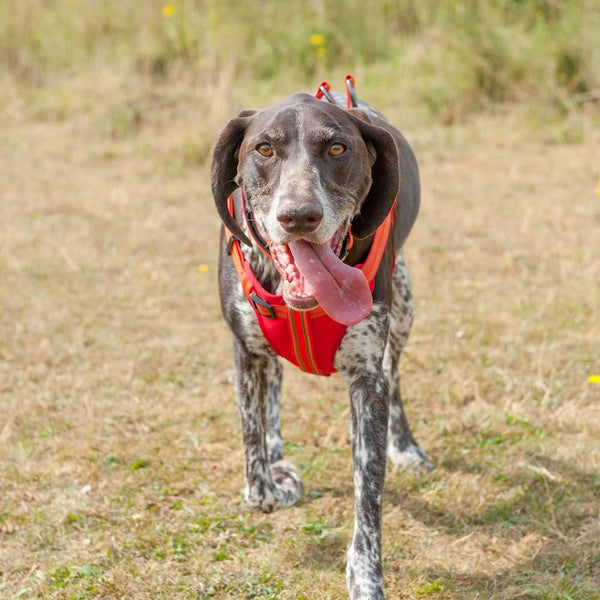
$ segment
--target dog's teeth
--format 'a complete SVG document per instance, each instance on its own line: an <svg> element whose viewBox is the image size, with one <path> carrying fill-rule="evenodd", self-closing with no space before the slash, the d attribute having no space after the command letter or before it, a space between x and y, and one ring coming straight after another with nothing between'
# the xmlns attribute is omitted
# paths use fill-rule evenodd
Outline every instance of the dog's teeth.
<svg viewBox="0 0 600 600"><path fill-rule="evenodd" d="M280 257L280 262L281 262L283 266L287 266L290 264L290 260L288 255L286 254L288 253L283 253Z"/></svg>
<svg viewBox="0 0 600 600"><path fill-rule="evenodd" d="M286 291L289 292L293 291L296 287L296 283L294 282L292 282L286 281L285 284Z"/></svg>
<svg viewBox="0 0 600 600"><path fill-rule="evenodd" d="M293 276L295 272L295 268L293 264L290 264L288 263L285 270L288 275Z"/></svg>

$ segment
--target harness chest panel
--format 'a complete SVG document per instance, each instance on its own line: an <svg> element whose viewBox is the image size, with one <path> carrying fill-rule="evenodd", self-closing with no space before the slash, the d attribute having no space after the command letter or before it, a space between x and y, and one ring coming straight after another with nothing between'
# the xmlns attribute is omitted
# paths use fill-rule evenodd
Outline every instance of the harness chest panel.
<svg viewBox="0 0 600 600"><path fill-rule="evenodd" d="M329 375L335 372L334 361L336 353L348 326L332 320L320 307L305 311L296 310L289 307L282 301L282 297L265 294L268 298L264 298L273 309L275 317L265 313L264 307L259 304L251 297L250 302L254 309L260 328L267 341L275 353L299 367L302 371L318 375ZM281 300L281 304L276 303Z"/></svg>

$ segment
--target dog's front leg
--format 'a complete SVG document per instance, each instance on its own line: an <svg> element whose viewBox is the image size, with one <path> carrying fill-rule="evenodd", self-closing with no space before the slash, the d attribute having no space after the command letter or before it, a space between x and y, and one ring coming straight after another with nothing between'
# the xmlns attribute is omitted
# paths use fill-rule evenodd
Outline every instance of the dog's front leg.
<svg viewBox="0 0 600 600"><path fill-rule="evenodd" d="M269 390L268 375L280 371L270 363L276 358L251 353L238 339L234 337L234 356L236 399L241 418L245 458L245 499L249 506L264 512L268 512L296 504L302 495L301 477L295 467L286 460L278 460L270 465L267 444L267 413L270 412L271 421L275 418L274 412L266 410Z"/></svg>
<svg viewBox="0 0 600 600"><path fill-rule="evenodd" d="M281 393L282 369L281 365L278 359L274 358L268 362L267 381L267 445L269 460L270 463L275 463L283 459L284 442L281 433L280 411Z"/></svg>
<svg viewBox="0 0 600 600"><path fill-rule="evenodd" d="M349 551L346 573L348 588L351 600L384 600L381 548L382 505L386 463L386 449L389 406L388 382L382 364L389 325L389 312L377 305L365 320L349 329L341 344L335 364L348 383L351 403L351 425L355 496L355 518L353 538Z"/></svg>

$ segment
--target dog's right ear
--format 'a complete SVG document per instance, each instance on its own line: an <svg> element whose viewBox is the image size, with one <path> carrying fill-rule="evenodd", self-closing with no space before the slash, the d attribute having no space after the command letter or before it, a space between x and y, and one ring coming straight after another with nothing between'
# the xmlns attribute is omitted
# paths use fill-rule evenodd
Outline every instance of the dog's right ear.
<svg viewBox="0 0 600 600"><path fill-rule="evenodd" d="M237 173L239 150L247 129L257 111L253 110L246 110L241 112L237 118L231 120L221 132L215 142L212 152L211 175L211 185L214 201L218 212L226 228L230 231L239 239L250 246L252 242L244 233L240 226L230 214L227 205L228 198L238 186L235 180Z"/></svg>

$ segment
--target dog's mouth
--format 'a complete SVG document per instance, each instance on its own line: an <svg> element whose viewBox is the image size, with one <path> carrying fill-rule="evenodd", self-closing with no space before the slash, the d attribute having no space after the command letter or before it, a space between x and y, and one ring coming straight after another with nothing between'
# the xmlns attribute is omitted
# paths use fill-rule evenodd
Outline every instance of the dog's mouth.
<svg viewBox="0 0 600 600"><path fill-rule="evenodd" d="M329 241L323 244L317 244L301 239L282 245L269 242L269 246L274 263L281 276L283 300L292 308L305 311L318 305L335 321L348 325L357 323L369 314L372 308L372 296L366 277L360 269L345 264L340 257L349 226L346 221Z"/></svg>

